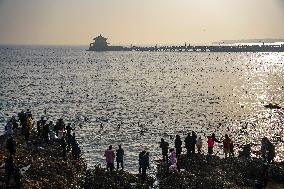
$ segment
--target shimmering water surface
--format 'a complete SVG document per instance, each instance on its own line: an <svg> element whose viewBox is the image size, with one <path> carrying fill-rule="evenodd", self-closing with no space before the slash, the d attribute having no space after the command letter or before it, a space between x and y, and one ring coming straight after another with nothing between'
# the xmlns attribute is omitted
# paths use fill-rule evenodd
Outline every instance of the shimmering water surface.
<svg viewBox="0 0 284 189"><path fill-rule="evenodd" d="M207 148L205 137L213 132L219 137L227 133L234 139L237 148L242 144L250 142L254 144L260 144L260 137L267 136L271 139L283 136L283 115L282 110L271 110L263 107L270 103L284 105L283 101L284 81L284 53L212 53L158 52L87 52L84 48L66 47L0 47L0 54L0 117L1 131L3 132L7 119L21 110L30 108L36 120L43 116L45 108L50 121L54 121L62 117L68 122L75 122L77 136L89 166L104 162L103 152L109 144L117 145L121 143L125 151L125 166L128 171L137 171L137 158L139 151L145 148L150 151L152 159L158 159L161 152L158 143L162 137L173 146L174 136L179 133L184 141L186 134L193 130L203 138L204 152ZM275 142L278 160L284 157L283 142ZM223 152L217 147L214 151L221 156ZM255 145L253 149L258 150L259 145Z"/></svg>

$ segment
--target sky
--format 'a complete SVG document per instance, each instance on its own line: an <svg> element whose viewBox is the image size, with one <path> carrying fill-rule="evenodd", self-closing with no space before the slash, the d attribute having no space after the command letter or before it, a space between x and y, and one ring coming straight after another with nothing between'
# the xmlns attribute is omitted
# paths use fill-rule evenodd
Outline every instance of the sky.
<svg viewBox="0 0 284 189"><path fill-rule="evenodd" d="M108 42L115 45L146 44L184 44L184 42L192 44L206 44L222 40L232 40L262 38L280 38L284 39L284 0L78 0L0 0L0 44L48 45L88 45L96 35L101 34L108 38Z"/></svg>

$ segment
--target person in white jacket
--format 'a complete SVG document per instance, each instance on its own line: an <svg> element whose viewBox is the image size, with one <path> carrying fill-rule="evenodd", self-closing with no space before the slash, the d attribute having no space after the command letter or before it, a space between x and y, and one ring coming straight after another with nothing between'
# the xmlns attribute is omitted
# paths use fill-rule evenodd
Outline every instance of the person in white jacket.
<svg viewBox="0 0 284 189"><path fill-rule="evenodd" d="M198 150L198 154L202 153L201 152L202 145L202 141L201 137L199 137L196 142L196 145Z"/></svg>

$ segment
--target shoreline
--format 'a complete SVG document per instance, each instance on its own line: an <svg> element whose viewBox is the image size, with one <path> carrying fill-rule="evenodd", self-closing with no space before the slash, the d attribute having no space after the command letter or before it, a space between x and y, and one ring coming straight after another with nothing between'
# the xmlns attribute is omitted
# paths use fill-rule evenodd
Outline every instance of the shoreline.
<svg viewBox="0 0 284 189"><path fill-rule="evenodd" d="M140 184L140 178L138 174L130 173L126 171L114 171L111 173L106 171L106 169L99 166L89 169L83 157L78 160L73 160L70 153L67 154L67 160L64 160L62 156L62 150L60 145L60 141L51 141L47 144L42 142L42 140L38 137L36 132L31 131L30 141L25 141L25 137L21 133L20 129L14 129L14 133L13 135L16 142L16 153L14 156L14 161L15 167L19 168L21 173L23 171L21 179L21 188L72 188L76 189L81 188L122 188L133 188L131 187L148 188L153 184L154 180L153 178L148 176L144 184ZM5 165L4 160L9 154L5 147L6 137L5 135L0 135L0 165ZM0 171L0 188L7 188L4 181L5 177L4 169ZM12 178L12 183L10 183L10 188L17 188Z"/></svg>
<svg viewBox="0 0 284 189"><path fill-rule="evenodd" d="M155 181L154 177L148 177L145 183L141 185L139 174L135 174L125 171L115 171L111 173L104 168L97 166L91 169L87 168L84 158L80 157L80 161L73 160L70 153L66 161L62 157L62 152L59 141L52 141L46 144L42 142L42 139L38 137L36 132L32 131L30 141L25 141L24 137L21 133L20 129L14 129L14 137L16 144L15 165L20 168L25 169L22 178L22 188L83 188L87 189L92 188L147 188L152 187ZM169 173L167 165L158 160L158 162L156 178L159 184L159 188L191 188L236 188L240 189L253 188L254 182L261 180L261 172L263 164L260 158L242 158L236 157L223 159L218 156L210 156L202 154L196 154L189 158L183 154L178 162L180 170L178 173ZM269 165L268 173L268 189L284 188L284 162L275 162ZM6 135L0 135L0 164L3 165L4 156L7 152L5 146ZM0 188L4 186L0 181ZM1 171L1 176L4 176Z"/></svg>

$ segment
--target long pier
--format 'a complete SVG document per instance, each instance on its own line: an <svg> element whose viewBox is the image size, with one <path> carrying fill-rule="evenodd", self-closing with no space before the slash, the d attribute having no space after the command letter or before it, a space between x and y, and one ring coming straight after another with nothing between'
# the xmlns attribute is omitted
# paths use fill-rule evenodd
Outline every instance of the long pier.
<svg viewBox="0 0 284 189"><path fill-rule="evenodd" d="M124 49L124 50L135 51L147 51L168 52L284 52L284 44L282 45L239 45L223 46L225 45L219 46L185 46L187 45L181 46L165 46L157 47L159 46L146 47L132 46L129 48Z"/></svg>
<svg viewBox="0 0 284 189"><path fill-rule="evenodd" d="M117 46L109 46L109 43L107 43L107 38L106 38L101 35L95 38L94 37L95 42L91 43L88 50L91 51L146 51L155 52L153 51L160 52L284 52L284 44L276 45L265 45L264 41L261 45L221 45L201 46L193 46L185 44L180 46L157 46L159 45L151 46L135 46L131 45L131 47Z"/></svg>

